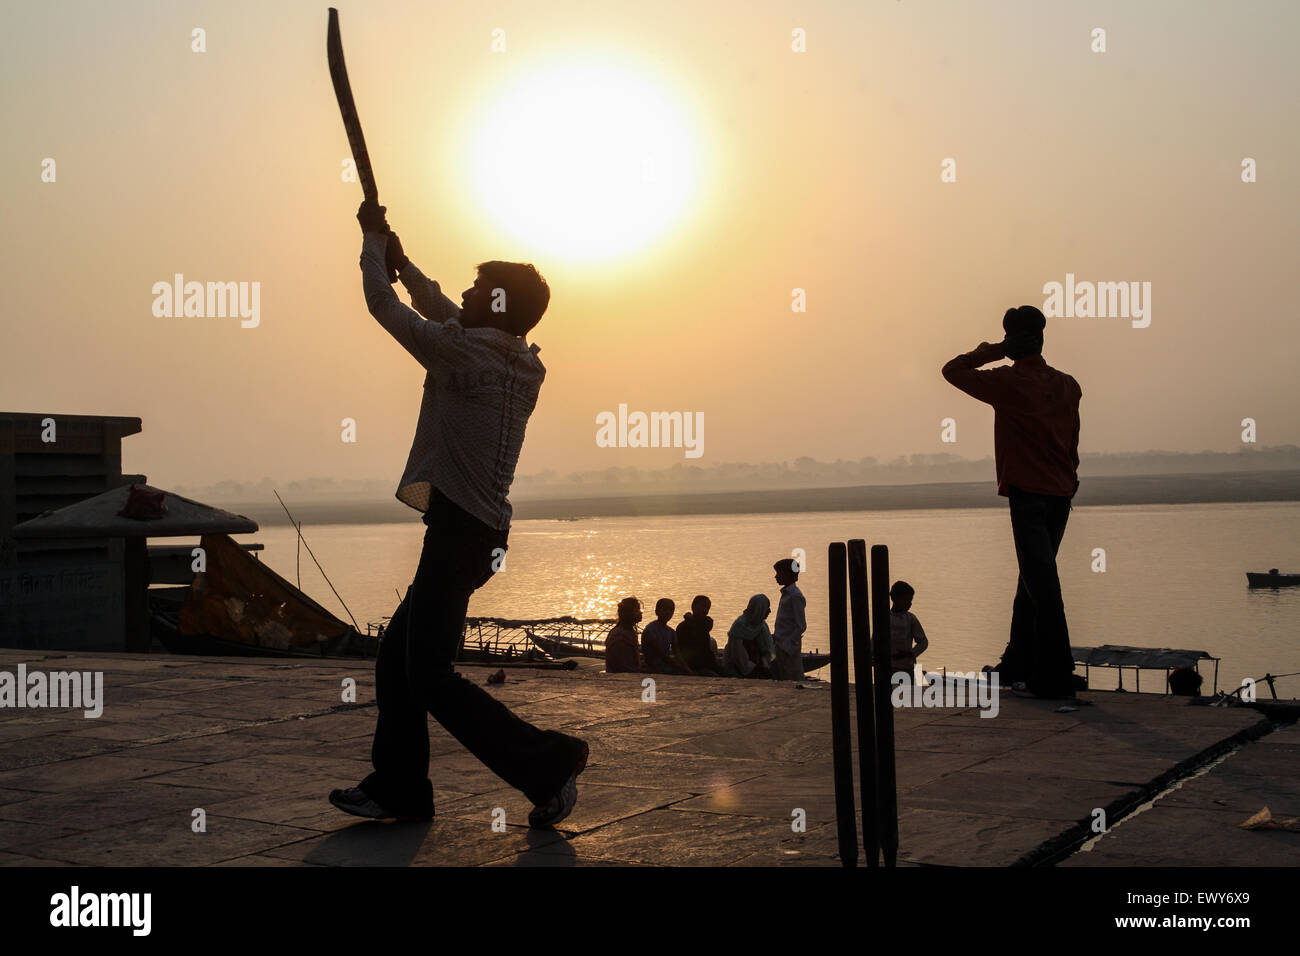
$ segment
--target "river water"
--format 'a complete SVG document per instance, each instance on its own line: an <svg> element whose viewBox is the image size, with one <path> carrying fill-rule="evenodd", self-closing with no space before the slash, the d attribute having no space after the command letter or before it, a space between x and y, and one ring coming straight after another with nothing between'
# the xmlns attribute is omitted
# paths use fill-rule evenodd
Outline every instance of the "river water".
<svg viewBox="0 0 1300 956"><path fill-rule="evenodd" d="M1005 642L1017 576L1008 515L1004 509L973 509L593 518L574 521L536 520L515 522L504 569L471 599L470 615L524 618L560 616L613 617L617 600L630 593L640 597L649 621L655 600L666 595L678 604L677 622L696 593L711 596L719 641L752 594L762 592L778 603L771 563L803 548L808 564L799 584L808 601L804 650L827 649L827 542L857 537L889 546L891 580L905 579L917 590L913 608L930 638L930 651L920 659L923 669L973 670L996 661ZM1073 645L1113 644L1199 649L1221 658L1219 687L1234 688L1243 678L1300 671L1300 589L1248 591L1245 570L1300 571L1300 502L1079 507L1073 511L1058 560ZM391 613L414 573L425 527L417 520L406 524L344 524L304 526L305 538L360 625ZM295 534L289 526L273 526L240 539L264 543L262 559L290 580L295 580ZM301 556L303 589L346 620L347 616L304 550ZM1300 677L1279 683L1282 696L1300 696ZM1114 677L1094 673L1094 687L1114 687ZM1149 671L1143 690L1158 690L1161 676ZM1213 663L1201 664L1208 692L1213 678ZM1097 570L1096 548L1104 550L1105 571Z"/></svg>

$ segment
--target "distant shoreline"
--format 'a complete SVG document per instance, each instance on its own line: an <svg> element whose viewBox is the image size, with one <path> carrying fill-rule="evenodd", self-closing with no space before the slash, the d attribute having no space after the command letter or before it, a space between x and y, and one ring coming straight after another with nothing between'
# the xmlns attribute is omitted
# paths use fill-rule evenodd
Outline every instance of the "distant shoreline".
<svg viewBox="0 0 1300 956"><path fill-rule="evenodd" d="M544 519L803 512L1005 508L1005 500L997 495L994 481L983 481L857 486L853 487L616 496L594 496L514 501L514 520ZM1279 471L1084 477L1074 503L1079 506L1300 501L1300 470ZM297 520L309 525L336 524L404 523L418 521L419 514L396 499L298 503L286 501ZM253 518L266 527L290 524L277 502L210 503Z"/></svg>

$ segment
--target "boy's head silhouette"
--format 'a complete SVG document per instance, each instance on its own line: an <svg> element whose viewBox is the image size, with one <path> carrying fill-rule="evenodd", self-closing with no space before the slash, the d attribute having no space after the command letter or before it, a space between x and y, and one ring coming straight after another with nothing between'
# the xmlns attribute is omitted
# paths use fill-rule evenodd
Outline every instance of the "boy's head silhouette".
<svg viewBox="0 0 1300 956"><path fill-rule="evenodd" d="M675 611L675 604L671 599L665 598L660 598L655 605L655 610L656 618L662 623L666 623L672 618Z"/></svg>
<svg viewBox="0 0 1300 956"><path fill-rule="evenodd" d="M889 594L895 611L905 612L910 609L914 598L915 591L907 582L900 580L895 582L889 590Z"/></svg>
<svg viewBox="0 0 1300 956"><path fill-rule="evenodd" d="M523 336L538 324L549 304L550 290L545 280L532 264L493 260L477 265L478 274L473 286L462 293L462 306L461 325L466 328L488 327L497 328L517 336Z"/></svg>
<svg viewBox="0 0 1300 956"><path fill-rule="evenodd" d="M711 608L711 599L703 595L698 595L693 599L691 607L693 615L698 618L707 616Z"/></svg>
<svg viewBox="0 0 1300 956"><path fill-rule="evenodd" d="M797 582L799 571L796 569L794 559L786 558L774 563L773 567L776 573L775 576L776 582L782 587Z"/></svg>

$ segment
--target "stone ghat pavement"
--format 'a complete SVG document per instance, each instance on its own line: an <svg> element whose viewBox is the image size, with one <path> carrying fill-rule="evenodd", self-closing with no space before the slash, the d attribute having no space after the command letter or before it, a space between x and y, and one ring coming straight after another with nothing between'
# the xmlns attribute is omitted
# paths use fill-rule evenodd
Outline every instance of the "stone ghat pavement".
<svg viewBox="0 0 1300 956"><path fill-rule="evenodd" d="M372 664L359 662L0 651L0 671L102 671L103 716L88 720L80 710L0 709L0 865L543 865L839 866L831 773L830 685L659 676L656 703L643 702L638 675L605 675L590 667L572 671L514 670L490 691L532 723L583 736L592 746L575 813L555 831L533 831L525 825L529 804L430 721L437 817L430 824L363 821L335 810L325 799L331 787L355 785L366 773L375 714ZM1097 692L1074 713L1056 713L1054 705L1002 695L998 717L982 719L974 708L895 710L901 865L998 866L1018 863L1240 865L1300 862L1300 833L1240 830L1238 824L1266 805L1276 818L1300 815L1300 737L1252 710L1197 707L1168 697ZM1182 786L1109 832L1087 852L1068 855L1086 836L1096 807L1117 818L1183 776ZM1235 746L1239 749L1202 776L1190 777L1193 766ZM466 666L460 672L482 684L493 668ZM356 679L356 704L341 700L346 678ZM796 809L806 814L806 833L791 829ZM207 832L194 832L195 810L202 810ZM504 833L492 828L504 812Z"/></svg>

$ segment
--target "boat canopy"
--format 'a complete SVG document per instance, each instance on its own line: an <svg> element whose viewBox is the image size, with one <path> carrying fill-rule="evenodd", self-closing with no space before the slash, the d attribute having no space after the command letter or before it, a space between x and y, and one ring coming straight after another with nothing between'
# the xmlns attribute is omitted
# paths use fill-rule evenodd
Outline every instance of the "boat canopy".
<svg viewBox="0 0 1300 956"><path fill-rule="evenodd" d="M124 485L15 525L13 532L15 538L69 538L114 537L130 538L191 536L218 533L232 534L258 532L258 524L251 519L146 485ZM165 513L156 519L142 520L121 515L131 495L132 486L162 497Z"/></svg>
<svg viewBox="0 0 1300 956"><path fill-rule="evenodd" d="M1196 650L1161 648L1150 648L1116 645L1103 645L1095 648L1083 647L1071 647L1074 662L1091 666L1110 666L1149 669L1168 669L1180 667L1195 667L1199 660L1216 660L1205 651Z"/></svg>

